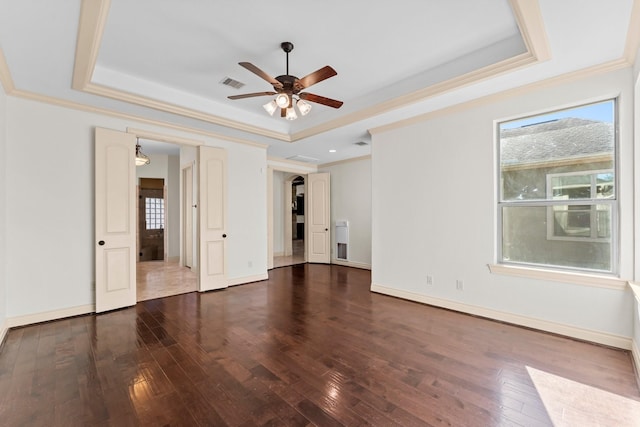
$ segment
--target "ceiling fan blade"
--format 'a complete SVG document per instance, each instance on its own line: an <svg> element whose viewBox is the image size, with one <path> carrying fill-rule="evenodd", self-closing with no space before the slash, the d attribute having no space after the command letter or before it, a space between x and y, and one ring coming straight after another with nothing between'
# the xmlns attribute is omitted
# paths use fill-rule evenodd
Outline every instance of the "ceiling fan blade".
<svg viewBox="0 0 640 427"><path fill-rule="evenodd" d="M326 66L300 79L299 78L299 82L302 88L306 88L317 83L334 76L338 74L331 66Z"/></svg>
<svg viewBox="0 0 640 427"><path fill-rule="evenodd" d="M248 62L239 62L239 65L254 73L274 86L274 88L282 88L283 84L278 81L260 69L256 66Z"/></svg>
<svg viewBox="0 0 640 427"><path fill-rule="evenodd" d="M285 108L281 108L281 115L279 115L283 118L287 117L286 116L286 110Z"/></svg>
<svg viewBox="0 0 640 427"><path fill-rule="evenodd" d="M334 108L340 108L344 102L309 93L304 92L297 95L302 99L308 101L325 105Z"/></svg>
<svg viewBox="0 0 640 427"><path fill-rule="evenodd" d="M260 92L256 93L252 93L244 94L240 95L228 96L228 99L230 99L234 100L247 98L271 95L276 95L276 92Z"/></svg>

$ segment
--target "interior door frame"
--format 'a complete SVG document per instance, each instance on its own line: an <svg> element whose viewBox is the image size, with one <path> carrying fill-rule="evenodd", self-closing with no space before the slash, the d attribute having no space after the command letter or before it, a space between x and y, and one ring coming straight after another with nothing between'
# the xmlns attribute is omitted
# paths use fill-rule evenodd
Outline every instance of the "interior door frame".
<svg viewBox="0 0 640 427"><path fill-rule="evenodd" d="M196 140L173 135L136 128L131 127L127 127L127 133L132 134L137 138L150 139L155 141L164 142L181 145L197 149L200 145L205 145L203 141ZM182 261L184 254L184 249L182 246L182 236L180 239L180 260ZM184 165L181 165L180 170L180 184L179 182L181 197L182 197L182 169ZM179 225L181 233L183 229L183 219L181 216ZM198 226L197 222L193 224L196 234ZM194 263L198 253L193 253ZM199 178L194 174L193 177L194 181ZM195 166L195 159L191 164L191 166ZM193 247L197 250L197 246Z"/></svg>
<svg viewBox="0 0 640 427"><path fill-rule="evenodd" d="M196 205L194 201L194 179L195 161L181 165L181 181L180 185L181 189L181 219L180 223L181 235L180 265L184 267L189 267L192 271L197 272L197 262L194 266L194 238L197 222L197 218L194 222L194 209ZM187 250L190 245L191 255L190 265L187 266ZM188 185L187 176L190 176L190 189ZM191 221L186 220L190 217ZM190 191L190 197L187 197L189 193Z"/></svg>

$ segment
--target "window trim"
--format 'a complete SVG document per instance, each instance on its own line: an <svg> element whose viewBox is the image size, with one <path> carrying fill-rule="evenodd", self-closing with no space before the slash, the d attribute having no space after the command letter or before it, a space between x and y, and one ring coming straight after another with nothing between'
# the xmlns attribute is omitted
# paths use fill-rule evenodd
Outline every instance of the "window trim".
<svg viewBox="0 0 640 427"><path fill-rule="evenodd" d="M559 282L607 289L622 290L626 289L628 281L621 278L613 274L593 274L585 273L584 270L574 271L549 269L536 266L527 266L520 264L515 265L502 263L496 264L488 264L487 266L491 274L501 275L531 279Z"/></svg>

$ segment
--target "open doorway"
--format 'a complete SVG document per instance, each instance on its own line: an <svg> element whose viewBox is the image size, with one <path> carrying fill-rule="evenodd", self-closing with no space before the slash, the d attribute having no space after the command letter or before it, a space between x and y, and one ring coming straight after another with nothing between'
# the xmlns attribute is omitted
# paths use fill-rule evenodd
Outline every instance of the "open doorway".
<svg viewBox="0 0 640 427"><path fill-rule="evenodd" d="M141 301L185 293L197 290L197 277L195 272L181 264L181 243L183 239L183 227L181 227L181 202L186 199L183 193L181 163L185 156L180 145L141 139L139 143L143 151L150 159L149 164L136 167L136 174L138 201L136 282L137 301ZM189 199L193 199L192 193Z"/></svg>
<svg viewBox="0 0 640 427"><path fill-rule="evenodd" d="M280 172L273 172L279 174L280 179L276 178L273 183L282 189L280 197L274 187L274 207L280 205L281 209L274 209L274 220L277 224L274 228L275 235L274 244L280 246L274 249L273 268L305 263L305 207L306 203L305 194L305 176ZM278 185L278 181L282 182L282 186Z"/></svg>
<svg viewBox="0 0 640 427"><path fill-rule="evenodd" d="M138 207L138 231L137 235L138 261L142 262L147 261L164 261L166 257L165 246L165 229L166 225L165 218L165 205L166 199L164 178L139 178Z"/></svg>

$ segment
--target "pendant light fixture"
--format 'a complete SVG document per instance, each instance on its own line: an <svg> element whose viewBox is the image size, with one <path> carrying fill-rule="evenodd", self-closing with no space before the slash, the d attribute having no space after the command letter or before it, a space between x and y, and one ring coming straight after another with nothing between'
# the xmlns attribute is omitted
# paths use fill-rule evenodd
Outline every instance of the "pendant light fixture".
<svg viewBox="0 0 640 427"><path fill-rule="evenodd" d="M138 138L136 141L136 155L135 160L136 166L140 166L147 165L151 162L150 161L149 157L142 152L139 142Z"/></svg>

